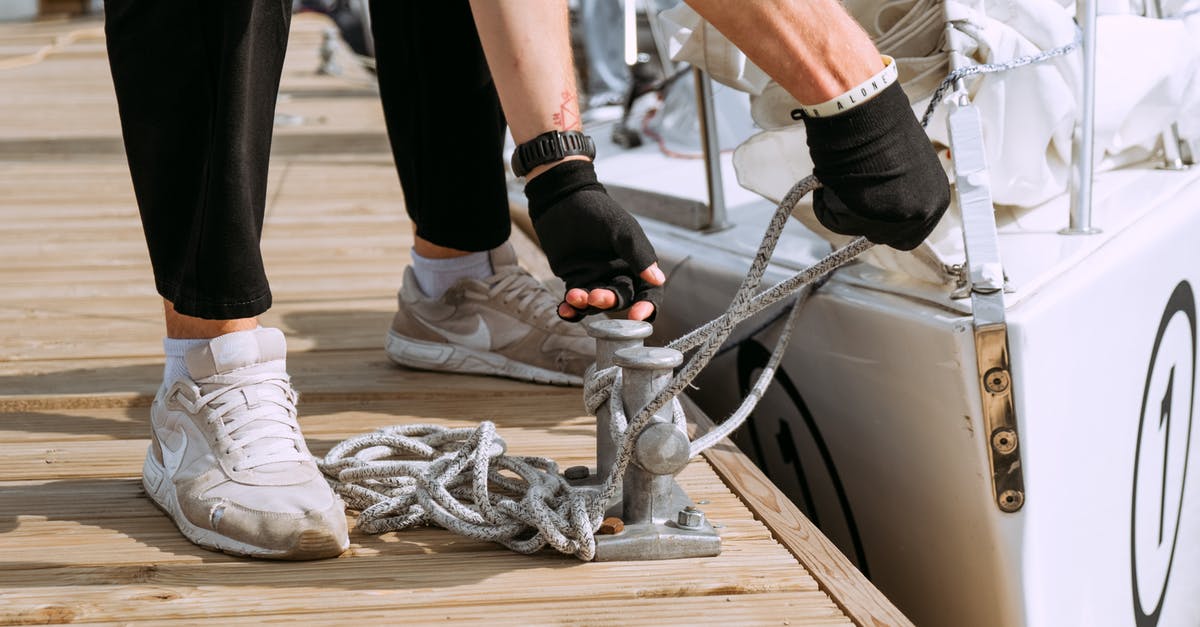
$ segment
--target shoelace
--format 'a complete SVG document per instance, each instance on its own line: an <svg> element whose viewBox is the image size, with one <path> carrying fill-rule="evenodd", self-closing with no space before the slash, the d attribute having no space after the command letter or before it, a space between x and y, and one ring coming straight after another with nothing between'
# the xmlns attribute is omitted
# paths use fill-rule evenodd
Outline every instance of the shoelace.
<svg viewBox="0 0 1200 627"><path fill-rule="evenodd" d="M493 299L500 297L503 302L508 303L517 300L516 309L523 315L528 315L532 308L532 315L549 321L552 325L561 322L555 313L557 306L556 300L541 282L517 266L516 268L505 268L496 273L495 280L488 292L488 298Z"/></svg>
<svg viewBox="0 0 1200 627"><path fill-rule="evenodd" d="M243 458L234 466L234 470L252 469L270 463L294 461L309 461L296 418L296 395L286 374L273 372L245 375L238 375L235 381L217 374L200 382L204 387L225 383L191 400L185 395L177 393L183 389L196 389L189 382L177 381L171 392L192 413L209 410L208 420L223 423L225 435L220 441L221 453L228 455L240 450L245 452Z"/></svg>

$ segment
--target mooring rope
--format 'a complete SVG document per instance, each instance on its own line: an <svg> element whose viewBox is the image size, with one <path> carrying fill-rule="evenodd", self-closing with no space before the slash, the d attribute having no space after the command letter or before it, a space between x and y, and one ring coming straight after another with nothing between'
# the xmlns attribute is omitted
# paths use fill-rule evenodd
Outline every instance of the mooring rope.
<svg viewBox="0 0 1200 627"><path fill-rule="evenodd" d="M589 562L595 555L595 533L631 459L634 439L665 404L672 403L673 422L683 430L687 420L676 397L699 374L737 324L800 290L848 262L873 245L860 237L803 271L761 293L755 294L795 203L820 185L812 175L797 183L778 206L748 272L726 313L667 345L680 351L696 350L663 391L629 420L621 401L621 375L616 367L595 373L585 389L585 404L592 413L607 402L617 450L611 471L599 489L573 487L559 472L556 464L547 458L508 456L492 422L485 421L475 428L454 429L430 425L397 426L349 439L334 447L318 464L333 487L351 509L359 510L358 527L371 534L433 524L467 537L496 542L522 554L536 552L547 546ZM768 386L785 351L804 296L793 305L771 357L738 410L718 428L693 442L689 450L692 458L721 440L745 421Z"/></svg>
<svg viewBox="0 0 1200 627"><path fill-rule="evenodd" d="M874 245L864 238L858 237L807 268L759 293L758 289L783 230L798 201L821 185L813 175L796 183L778 204L748 271L725 313L666 345L691 356L661 392L629 420L622 402L620 368L600 370L585 382L584 401L590 414L608 403L613 441L618 445L613 465L601 488L572 486L549 458L505 455L505 444L489 420L476 427L455 429L432 425L394 426L343 441L317 462L329 482L350 508L359 510L358 527L368 533L380 533L423 525L437 525L470 538L495 542L521 553L534 553L547 546L589 562L595 555L595 538L605 507L615 494L633 453L633 442L661 408L671 402L672 421L683 431L687 421L677 397L719 351L736 324L791 296L796 295L769 360L738 408L721 424L691 443L689 451L692 458L728 436L746 420L769 386L784 355L803 303L812 292L809 288ZM966 76L1014 69L1066 54L1080 45L1076 42L1001 64L980 65L955 70L939 85L921 122L924 127L950 87Z"/></svg>

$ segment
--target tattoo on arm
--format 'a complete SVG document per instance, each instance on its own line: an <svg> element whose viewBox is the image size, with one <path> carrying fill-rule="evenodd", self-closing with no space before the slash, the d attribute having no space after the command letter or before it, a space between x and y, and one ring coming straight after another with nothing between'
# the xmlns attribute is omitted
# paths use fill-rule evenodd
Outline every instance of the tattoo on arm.
<svg viewBox="0 0 1200 627"><path fill-rule="evenodd" d="M562 92L562 103L561 101L559 112L552 115L552 123L560 130L581 130L581 123L577 98L573 90Z"/></svg>

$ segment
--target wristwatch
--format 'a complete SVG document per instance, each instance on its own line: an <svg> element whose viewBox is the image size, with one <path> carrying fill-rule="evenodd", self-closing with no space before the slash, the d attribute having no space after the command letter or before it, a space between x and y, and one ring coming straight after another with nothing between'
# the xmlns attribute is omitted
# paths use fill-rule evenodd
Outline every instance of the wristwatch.
<svg viewBox="0 0 1200 627"><path fill-rule="evenodd" d="M524 176L535 167L560 160L568 156L583 155L591 158L595 158L595 146L591 137L579 131L549 131L519 145L513 153L511 163L514 174Z"/></svg>

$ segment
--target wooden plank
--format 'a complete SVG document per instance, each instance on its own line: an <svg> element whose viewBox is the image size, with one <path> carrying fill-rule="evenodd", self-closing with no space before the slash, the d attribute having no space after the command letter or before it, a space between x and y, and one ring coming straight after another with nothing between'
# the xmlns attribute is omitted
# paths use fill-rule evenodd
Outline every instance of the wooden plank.
<svg viewBox="0 0 1200 627"><path fill-rule="evenodd" d="M583 626L688 624L697 625L849 625L853 624L833 606L821 592L787 592L783 593L758 593L751 597L744 595L721 595L690 597L684 607L663 599L624 599L614 602L580 599L541 603L536 612L511 604L474 605L456 608L415 608L405 612L405 620L418 624L442 622L471 625L495 625L499 623L530 625L574 625ZM389 612L348 612L338 609L327 613L289 616L286 620L303 622L318 621L324 624L360 624L364 620L395 621L397 617ZM229 624L247 624L251 619L231 618ZM772 608L768 613L754 608Z"/></svg>
<svg viewBox="0 0 1200 627"><path fill-rule="evenodd" d="M703 454L712 467L738 495L757 518L765 523L775 536L808 570L821 586L848 616L858 624L885 627L913 625L812 523L730 440L724 440ZM685 398L684 402L689 418L703 433L715 425L695 404Z"/></svg>
<svg viewBox="0 0 1200 627"><path fill-rule="evenodd" d="M94 479L139 476L149 438L139 439L80 440L39 440L0 444L0 479L17 481L22 480L82 478ZM524 454L543 455L556 459L564 467L585 463L593 458L589 451L594 449L594 437L588 435L585 427L552 429L550 439L545 428L505 427L501 436L512 451L520 451ZM348 435L342 430L330 435L317 428L309 428L310 420L301 420L310 448L315 455L322 455ZM463 421L441 421L424 417L407 418L402 416L388 419L372 426L385 426L390 424L443 423L453 426L471 426Z"/></svg>
<svg viewBox="0 0 1200 627"><path fill-rule="evenodd" d="M458 375L419 371L396 365L387 358L381 347L350 350L318 350L321 341L293 342L311 346L312 350L291 352L288 358L288 368L294 387L301 392L301 416L308 416L314 411L315 403L337 400L344 407L355 401L384 400L458 399L458 403L486 403L475 407L493 411L485 401L490 398L499 403L512 399L542 404L530 409L543 413L548 408L562 407L576 413L582 406L580 388L539 386L497 377ZM11 362L0 362L0 413L62 409L145 407L149 405L161 379L162 357L69 359ZM147 339L146 353L157 352ZM567 404L557 405L559 399L565 400ZM0 418L0 424L13 418ZM518 402L520 408L528 403Z"/></svg>
<svg viewBox="0 0 1200 627"><path fill-rule="evenodd" d="M0 482L9 494L0 503L0 527L4 534L0 544L5 550L0 562L5 569L49 566L76 567L179 563L211 563L241 559L216 554L190 544L142 493L139 479L75 479L32 482ZM438 528L417 528L380 536L366 535L352 528L347 557L369 557L379 555L440 554L460 552L506 552L502 548L489 543L462 538ZM748 552L784 556L768 529L750 517L735 496L714 488L705 510L714 514L722 526L720 532L728 557ZM713 477L700 473L685 483L702 486ZM65 506L48 501L49 494L72 501Z"/></svg>
<svg viewBox="0 0 1200 627"><path fill-rule="evenodd" d="M678 612L686 611L692 598L718 595L735 598L744 615L782 619L784 608L755 604L758 593L817 592L815 583L792 565L762 560L759 555L731 563L710 558L641 564L583 563L568 557L491 554L460 555L455 554L339 559L299 564L255 562L182 565L170 564L67 569L45 568L6 571L0 578L4 588L0 619L8 623L22 615L54 606L77 622L153 620L224 616L285 616L321 608L385 611L404 623L409 610L447 609L501 603L543 620L560 615L564 598L620 604L630 599L658 599ZM837 608L810 595L828 618Z"/></svg>
<svg viewBox="0 0 1200 627"><path fill-rule="evenodd" d="M562 555L518 556L486 544L455 538L445 531L429 529L375 537L353 534L354 548L343 558L310 564L276 564L213 554L188 544L144 498L137 498L137 479L0 483L0 539L0 598L5 599L0 621L43 616L49 608L74 620L155 619L221 615L216 606L241 615L302 613L320 607L397 612L434 607L459 608L483 601L521 604L526 616L556 616L540 606L548 597L587 599L588 603L629 598L670 599L678 596L755 594L777 591L816 590L816 585L760 524L745 517L721 530L727 546L720 558L656 562L583 564ZM708 486L712 513L744 509L702 462L684 473L705 475L684 485L694 494ZM745 616L781 616L779 607L762 606L753 598L737 599ZM834 616L830 601L819 615ZM69 602L63 602L63 588L70 589ZM572 574L564 581L562 568L571 568Z"/></svg>
<svg viewBox="0 0 1200 627"><path fill-rule="evenodd" d="M334 625L393 624L401 620L407 624L495 625L499 624L597 626L622 625L665 625L669 624L754 626L761 625L852 625L822 593L805 591L744 594L722 594L689 597L685 606L664 598L597 600L586 598L539 601L536 606L498 601L457 606L405 607L402 613L394 608L358 609L335 604L322 611L316 607L309 611L270 616L195 615L184 618L175 618L172 606L178 599L173 591L145 585L141 591L148 604L156 604L166 610L166 615L152 617L155 624L213 624L228 625L288 623ZM76 622L82 619L70 603L55 599L38 608L12 613L14 624L38 624L50 622Z"/></svg>
<svg viewBox="0 0 1200 627"><path fill-rule="evenodd" d="M116 478L75 477L66 479L0 482L0 564L9 569L25 564L68 566L127 565L146 563L191 563L240 560L197 548L183 538L164 515L143 494L140 478L127 476ZM768 528L748 515L742 502L701 462L681 475L681 485L702 502L709 516L720 525L720 535L733 555L748 550L787 553L775 544ZM349 556L426 554L469 551L505 551L492 544L465 539L437 528L419 528L380 536L365 535L352 529ZM70 544L71 551L56 550L62 541Z"/></svg>

